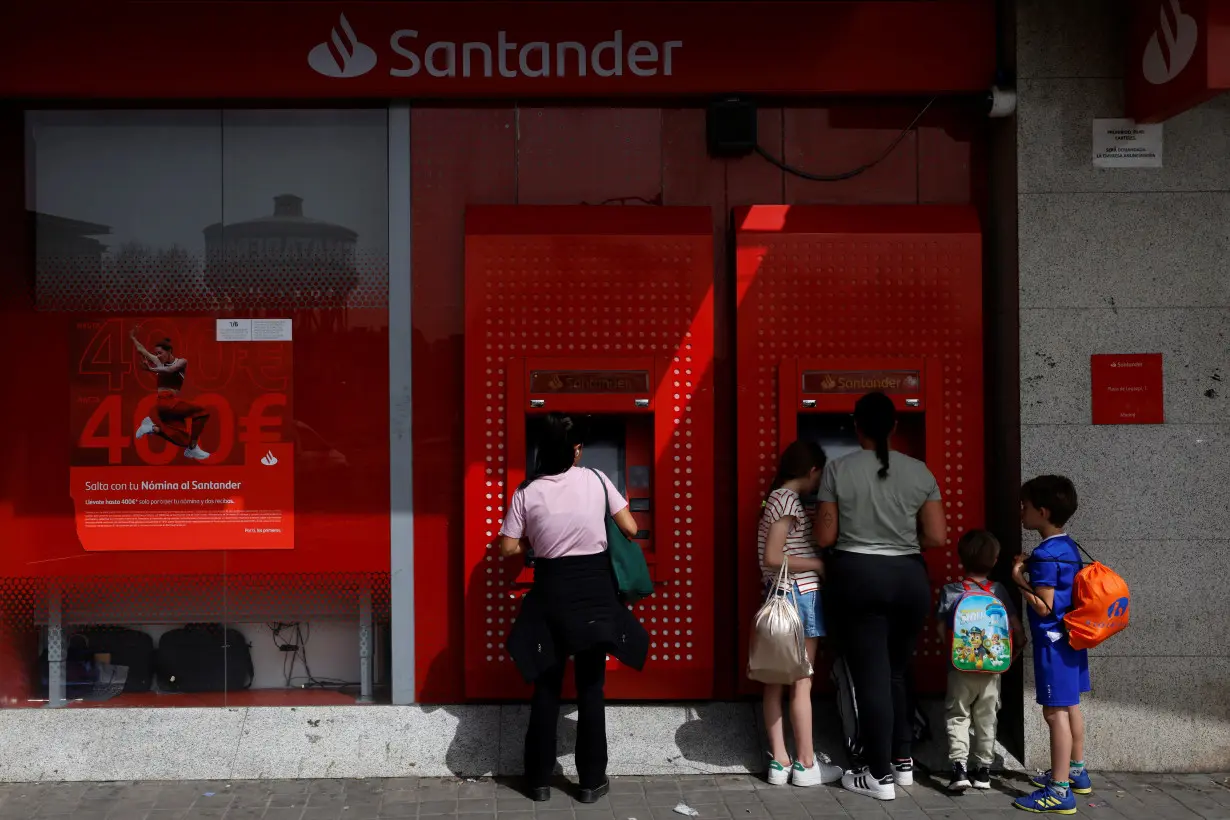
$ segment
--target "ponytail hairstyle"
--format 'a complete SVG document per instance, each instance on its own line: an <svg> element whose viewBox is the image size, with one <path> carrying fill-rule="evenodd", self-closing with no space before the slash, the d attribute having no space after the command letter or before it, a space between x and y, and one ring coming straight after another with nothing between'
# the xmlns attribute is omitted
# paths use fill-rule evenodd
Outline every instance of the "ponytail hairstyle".
<svg viewBox="0 0 1230 820"><path fill-rule="evenodd" d="M891 399L881 392L872 392L861 397L856 403L854 413L854 422L859 433L874 442L876 455L882 466L878 473L880 480L887 479L889 468L889 438L897 425L896 410Z"/></svg>
<svg viewBox="0 0 1230 820"><path fill-rule="evenodd" d="M575 448L582 443L580 429L569 416L556 413L546 415L538 443L537 456L533 478L562 474L575 464Z"/></svg>
<svg viewBox="0 0 1230 820"><path fill-rule="evenodd" d="M821 447L810 441L796 440L789 445L781 456L776 474L762 504L767 502L768 498L788 481L805 477L813 470L822 470L826 462L826 457Z"/></svg>

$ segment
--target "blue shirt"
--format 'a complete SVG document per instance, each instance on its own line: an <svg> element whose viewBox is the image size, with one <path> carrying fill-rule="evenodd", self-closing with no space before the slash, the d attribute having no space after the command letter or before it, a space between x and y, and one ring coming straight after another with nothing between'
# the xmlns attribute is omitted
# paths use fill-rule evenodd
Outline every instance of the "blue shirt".
<svg viewBox="0 0 1230 820"><path fill-rule="evenodd" d="M1075 542L1066 533L1044 539L1032 552L1026 563L1031 585L1035 587L1049 587L1055 590L1052 611L1046 615L1040 615L1030 606L1028 615L1036 646L1048 641L1045 637L1047 632L1062 632L1062 620L1072 606L1072 589L1076 574L1082 567L1081 553Z"/></svg>

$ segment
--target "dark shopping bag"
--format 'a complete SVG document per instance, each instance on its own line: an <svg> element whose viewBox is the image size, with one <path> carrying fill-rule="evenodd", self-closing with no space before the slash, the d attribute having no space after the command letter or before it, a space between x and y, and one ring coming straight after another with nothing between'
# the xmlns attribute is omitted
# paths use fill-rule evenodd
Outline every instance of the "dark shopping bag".
<svg viewBox="0 0 1230 820"><path fill-rule="evenodd" d="M65 696L69 699L81 699L92 693L98 680L98 671L93 659L94 653L86 636L79 634L73 634L66 637L65 659L62 663L66 688ZM49 654L44 650L38 658L40 689L40 694L46 698L49 694Z"/></svg>
<svg viewBox="0 0 1230 820"><path fill-rule="evenodd" d="M123 692L128 693L148 692L152 689L156 665L155 646L152 636L145 632L120 628L96 628L82 631L88 640L93 656L110 655L110 665L127 668L127 676L123 686Z"/></svg>
<svg viewBox="0 0 1230 820"><path fill-rule="evenodd" d="M605 483L597 472L589 468L599 480L603 488L605 525L609 554L618 590L622 601L629 604L633 604L653 594L654 588L643 550L620 530L609 511L610 506Z"/></svg>

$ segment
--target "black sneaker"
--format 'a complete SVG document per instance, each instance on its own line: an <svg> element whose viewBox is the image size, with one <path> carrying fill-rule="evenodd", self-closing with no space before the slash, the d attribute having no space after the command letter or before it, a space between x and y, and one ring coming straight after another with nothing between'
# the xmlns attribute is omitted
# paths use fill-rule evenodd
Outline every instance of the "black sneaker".
<svg viewBox="0 0 1230 820"><path fill-rule="evenodd" d="M610 787L609 778L607 781L593 788L581 788L578 797L578 802L585 804L591 804L595 803L604 796L609 793Z"/></svg>
<svg viewBox="0 0 1230 820"><path fill-rule="evenodd" d="M972 787L972 785L967 775L965 765L959 762L952 763L952 777L948 786L949 790L955 792L963 792Z"/></svg>
<svg viewBox="0 0 1230 820"><path fill-rule="evenodd" d="M991 775L989 767L980 765L975 770L973 774L973 788L981 790L989 790L991 787Z"/></svg>

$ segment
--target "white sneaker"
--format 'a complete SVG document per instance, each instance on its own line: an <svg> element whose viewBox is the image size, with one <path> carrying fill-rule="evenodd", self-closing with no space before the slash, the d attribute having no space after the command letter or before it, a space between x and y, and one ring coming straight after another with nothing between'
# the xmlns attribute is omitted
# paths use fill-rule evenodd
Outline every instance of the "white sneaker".
<svg viewBox="0 0 1230 820"><path fill-rule="evenodd" d="M904 787L914 785L914 768L912 759L908 760L893 762L893 777L895 785Z"/></svg>
<svg viewBox="0 0 1230 820"><path fill-rule="evenodd" d="M869 768L865 767L859 770L846 772L841 779L842 786L849 791L885 801L895 799L895 787L893 775L889 774L878 780L870 774Z"/></svg>
<svg viewBox="0 0 1230 820"><path fill-rule="evenodd" d="M140 439L150 434L154 431L155 426L150 417L146 417L139 426L135 434L135 439Z"/></svg>
<svg viewBox="0 0 1230 820"><path fill-rule="evenodd" d="M842 769L832 764L821 755L817 755L815 760L810 768L805 768L801 762L795 762L791 772L793 785L799 787L810 787L837 782L842 779Z"/></svg>
<svg viewBox="0 0 1230 820"><path fill-rule="evenodd" d="M789 782L790 770L771 757L766 774L768 784L774 786L784 786Z"/></svg>
<svg viewBox="0 0 1230 820"><path fill-rule="evenodd" d="M196 460L204 461L211 455L207 452L202 450L198 444L196 447L185 449L184 452L185 457Z"/></svg>

